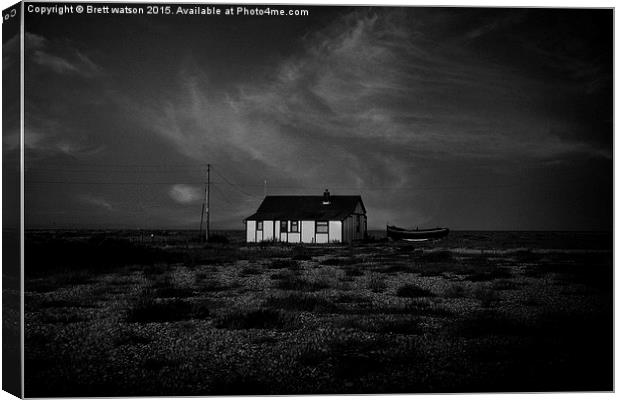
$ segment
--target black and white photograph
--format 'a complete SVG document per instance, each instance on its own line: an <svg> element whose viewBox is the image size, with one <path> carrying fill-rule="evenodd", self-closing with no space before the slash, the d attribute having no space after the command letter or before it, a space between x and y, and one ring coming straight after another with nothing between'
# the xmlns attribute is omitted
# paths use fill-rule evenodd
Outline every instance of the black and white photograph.
<svg viewBox="0 0 620 400"><path fill-rule="evenodd" d="M65 397L600 392L614 391L614 160L614 8L375 5L74 2L23 2L6 8L3 13L3 389L19 397Z"/></svg>

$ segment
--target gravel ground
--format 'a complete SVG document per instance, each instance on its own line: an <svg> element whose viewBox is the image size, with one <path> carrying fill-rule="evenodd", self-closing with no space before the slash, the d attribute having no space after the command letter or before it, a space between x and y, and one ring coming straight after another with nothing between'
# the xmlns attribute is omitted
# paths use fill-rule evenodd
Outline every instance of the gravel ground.
<svg viewBox="0 0 620 400"><path fill-rule="evenodd" d="M26 276L25 387L27 397L72 396L363 393L491 391L612 390L612 356L612 260L611 251L599 248L554 250L517 247L483 251L459 242L451 246L415 248L381 242L361 245L300 248L227 244L190 248L168 247L164 250L191 254L190 259L117 266L104 270L53 269L44 275Z"/></svg>

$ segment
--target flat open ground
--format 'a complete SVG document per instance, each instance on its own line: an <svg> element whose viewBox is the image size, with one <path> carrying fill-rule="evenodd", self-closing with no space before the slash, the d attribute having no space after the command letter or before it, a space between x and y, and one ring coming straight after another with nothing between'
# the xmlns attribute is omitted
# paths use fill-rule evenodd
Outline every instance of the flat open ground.
<svg viewBox="0 0 620 400"><path fill-rule="evenodd" d="M611 233L454 232L445 240L420 246L379 241L348 246L245 245L238 233L227 233L229 243L202 244L189 240L188 234L158 232L152 237L134 232L27 232L25 299L25 396L89 396L429 392L612 390L612 320L613 274Z"/></svg>

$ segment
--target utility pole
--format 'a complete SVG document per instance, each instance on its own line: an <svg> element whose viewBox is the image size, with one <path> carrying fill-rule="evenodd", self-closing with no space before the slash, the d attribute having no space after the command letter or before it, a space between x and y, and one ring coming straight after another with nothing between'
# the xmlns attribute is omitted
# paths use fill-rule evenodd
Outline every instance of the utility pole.
<svg viewBox="0 0 620 400"><path fill-rule="evenodd" d="M202 241L202 232L204 216L205 208L205 201L203 200L201 208L201 216L199 232L198 240L201 241ZM206 186L205 188L205 199L206 197Z"/></svg>
<svg viewBox="0 0 620 400"><path fill-rule="evenodd" d="M205 240L208 242L209 241L210 233L210 164L207 164L207 175L206 196L206 236Z"/></svg>

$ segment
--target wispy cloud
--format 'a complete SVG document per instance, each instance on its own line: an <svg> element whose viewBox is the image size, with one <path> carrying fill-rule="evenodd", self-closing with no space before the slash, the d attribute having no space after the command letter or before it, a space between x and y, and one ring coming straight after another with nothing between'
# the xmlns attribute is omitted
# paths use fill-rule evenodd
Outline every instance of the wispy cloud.
<svg viewBox="0 0 620 400"><path fill-rule="evenodd" d="M103 68L98 65L82 52L67 45L60 45L52 43L44 37L33 33L25 33L26 49L29 51L28 56L32 57L34 63L55 73L71 75L77 75L86 78L90 78L99 76L103 74Z"/></svg>
<svg viewBox="0 0 620 400"><path fill-rule="evenodd" d="M103 78L103 69L82 52L68 42L58 40L52 41L40 35L27 32L25 38L27 67L31 74L26 81L26 88L32 95L26 97L25 148L30 151L28 160L33 161L37 158L61 155L72 157L92 156L100 153L106 148L101 139L90 135L78 122L91 117L79 108L98 101L102 94L94 88L101 84L99 80L90 78ZM58 99L58 95L68 86L75 88L76 97ZM76 77L85 78L76 80Z"/></svg>
<svg viewBox="0 0 620 400"><path fill-rule="evenodd" d="M224 94L213 90L205 73L183 70L179 97L155 108L147 117L150 126L177 145L182 152L195 159L224 157L259 162L273 169L286 165L304 165L295 172L302 179L323 177L326 169L335 169L347 176L346 164L354 163L363 166L380 151L407 150L409 159L432 154L444 157L495 159L520 158L543 159L574 151L583 151L598 155L601 151L582 142L572 142L549 134L550 126L564 124L547 116L542 119L527 105L528 97L535 97L551 89L540 82L518 75L502 66L480 61L449 43L442 46L409 26L393 13L354 13L308 39L306 48L300 55L282 60L269 80L263 83L239 84ZM471 35L477 37L505 22L496 20ZM393 180L399 173L398 158L384 168L395 171ZM377 146L355 146L365 140L380 140Z"/></svg>
<svg viewBox="0 0 620 400"><path fill-rule="evenodd" d="M47 128L43 134L45 125L36 123L39 119L32 118L31 120L27 121L25 131L25 148L28 152L29 164L40 158L46 158L61 155L73 158L86 157L93 156L102 153L106 147L101 144L95 144L89 143L88 137L79 138L70 136L57 127L54 119L43 119L48 121Z"/></svg>
<svg viewBox="0 0 620 400"><path fill-rule="evenodd" d="M85 203L107 211L111 211L113 210L113 206L107 201L103 198L101 197L95 196L88 194L86 194L79 197L81 201Z"/></svg>

